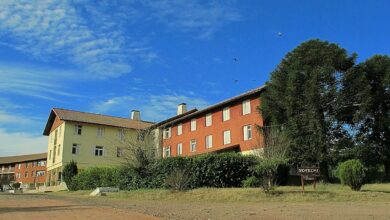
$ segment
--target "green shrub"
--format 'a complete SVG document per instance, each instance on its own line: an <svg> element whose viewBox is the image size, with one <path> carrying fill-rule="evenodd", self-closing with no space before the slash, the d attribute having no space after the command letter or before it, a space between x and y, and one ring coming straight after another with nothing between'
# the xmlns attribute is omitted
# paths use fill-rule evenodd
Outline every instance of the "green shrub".
<svg viewBox="0 0 390 220"><path fill-rule="evenodd" d="M165 181L165 185L170 189L174 191L184 191L188 189L189 184L190 180L190 176L188 175L187 171L183 170L184 169L180 169L172 172L166 177Z"/></svg>
<svg viewBox="0 0 390 220"><path fill-rule="evenodd" d="M66 164L63 169L62 174L64 182L66 183L69 190L77 190L75 189L76 185L71 183L73 182L72 181L73 177L77 175L78 171L77 164L76 162L72 160L72 161Z"/></svg>
<svg viewBox="0 0 390 220"><path fill-rule="evenodd" d="M359 191L362 186L363 186L365 175L366 169L360 161L355 159L353 159L344 162L340 164L337 171L338 177L339 177L342 184L350 186L352 190L357 191Z"/></svg>
<svg viewBox="0 0 390 220"><path fill-rule="evenodd" d="M118 168L100 167L92 167L83 170L77 175L72 179L71 187L77 190L85 190L94 189L97 187L103 187L114 186L119 187L118 178L119 178L117 174L118 172Z"/></svg>
<svg viewBox="0 0 390 220"><path fill-rule="evenodd" d="M248 188L260 187L261 185L261 180L254 176L250 176L252 177L249 177L242 182L243 187Z"/></svg>
<svg viewBox="0 0 390 220"><path fill-rule="evenodd" d="M21 185L19 182L16 182L12 184L12 188L15 189L19 189Z"/></svg>

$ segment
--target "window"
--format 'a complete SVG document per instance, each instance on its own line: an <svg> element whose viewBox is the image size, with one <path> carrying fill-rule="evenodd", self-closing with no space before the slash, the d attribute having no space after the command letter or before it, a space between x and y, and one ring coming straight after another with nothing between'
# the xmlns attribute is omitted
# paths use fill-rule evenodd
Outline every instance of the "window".
<svg viewBox="0 0 390 220"><path fill-rule="evenodd" d="M177 144L177 154L178 156L182 155L182 143L178 143L180 144Z"/></svg>
<svg viewBox="0 0 390 220"><path fill-rule="evenodd" d="M56 152L57 146L54 146L53 153L52 163L55 163L56 159Z"/></svg>
<svg viewBox="0 0 390 220"><path fill-rule="evenodd" d="M250 114L251 112L250 100L245 100L244 102L243 100L242 107L243 115Z"/></svg>
<svg viewBox="0 0 390 220"><path fill-rule="evenodd" d="M181 135L182 133L182 124L179 124L177 127L177 135Z"/></svg>
<svg viewBox="0 0 390 220"><path fill-rule="evenodd" d="M28 177L28 172L26 170L24 177Z"/></svg>
<svg viewBox="0 0 390 220"><path fill-rule="evenodd" d="M165 158L172 156L171 155L170 147L164 147L163 156Z"/></svg>
<svg viewBox="0 0 390 220"><path fill-rule="evenodd" d="M118 136L121 141L123 141L125 138L125 133L124 129L119 129L118 132Z"/></svg>
<svg viewBox="0 0 390 220"><path fill-rule="evenodd" d="M243 127L244 133L244 140L248 140L252 139L252 132L251 125L247 125Z"/></svg>
<svg viewBox="0 0 390 220"><path fill-rule="evenodd" d="M31 172L31 177L34 177L34 171Z"/></svg>
<svg viewBox="0 0 390 220"><path fill-rule="evenodd" d="M116 155L118 158L123 156L123 149L118 147L117 148L117 155Z"/></svg>
<svg viewBox="0 0 390 220"><path fill-rule="evenodd" d="M55 146L57 143L58 130L55 130L54 143Z"/></svg>
<svg viewBox="0 0 390 220"><path fill-rule="evenodd" d="M46 175L45 174L45 171L36 171L36 175L37 177L42 176Z"/></svg>
<svg viewBox="0 0 390 220"><path fill-rule="evenodd" d="M191 131L196 131L196 127L197 127L196 123L196 119L192 119L191 121L191 125L190 128L191 126Z"/></svg>
<svg viewBox="0 0 390 220"><path fill-rule="evenodd" d="M12 165L9 165L9 171L13 170L12 169Z"/></svg>
<svg viewBox="0 0 390 220"><path fill-rule="evenodd" d="M207 135L206 138L206 148L211 148L212 146L212 135Z"/></svg>
<svg viewBox="0 0 390 220"><path fill-rule="evenodd" d="M21 169L21 163L18 164L18 169Z"/></svg>
<svg viewBox="0 0 390 220"><path fill-rule="evenodd" d="M223 121L231 120L230 119L230 109L231 108L227 107L223 109Z"/></svg>
<svg viewBox="0 0 390 220"><path fill-rule="evenodd" d="M59 144L58 146L57 153L58 157L60 155L60 151L61 145ZM36 163L36 162L35 161L35 163Z"/></svg>
<svg viewBox="0 0 390 220"><path fill-rule="evenodd" d="M46 166L46 161L42 160L40 161L38 161L38 166Z"/></svg>
<svg viewBox="0 0 390 220"><path fill-rule="evenodd" d="M223 136L223 141L224 145L232 143L231 142L230 130L227 131L224 131Z"/></svg>
<svg viewBox="0 0 390 220"><path fill-rule="evenodd" d="M163 134L163 138L166 139L171 137L171 127L167 128L165 128Z"/></svg>
<svg viewBox="0 0 390 220"><path fill-rule="evenodd" d="M33 163L33 167L36 167L37 165L37 161L34 161Z"/></svg>
<svg viewBox="0 0 390 220"><path fill-rule="evenodd" d="M52 151L51 149L49 152L49 161L51 159ZM26 161L26 169L28 167L28 163Z"/></svg>
<svg viewBox="0 0 390 220"><path fill-rule="evenodd" d="M79 154L80 146L79 144L74 143L72 146L72 154L75 155Z"/></svg>
<svg viewBox="0 0 390 220"><path fill-rule="evenodd" d="M82 135L82 125L75 125L75 129L74 133L77 135Z"/></svg>
<svg viewBox="0 0 390 220"><path fill-rule="evenodd" d="M206 115L205 122L205 126L207 127L212 125L212 114L210 113Z"/></svg>
<svg viewBox="0 0 390 220"><path fill-rule="evenodd" d="M103 137L104 135L104 133L105 129L101 127L98 127L97 130L97 137Z"/></svg>
<svg viewBox="0 0 390 220"><path fill-rule="evenodd" d="M101 146L96 146L95 149L95 156L103 156L103 147Z"/></svg>
<svg viewBox="0 0 390 220"><path fill-rule="evenodd" d="M25 168L28 168L28 162L25 162ZM50 151L50 156L51 154L51 149ZM49 159L50 159L50 158L49 157Z"/></svg>
<svg viewBox="0 0 390 220"><path fill-rule="evenodd" d="M190 150L191 152L195 152L196 150L197 143L196 139L192 139L190 142Z"/></svg>

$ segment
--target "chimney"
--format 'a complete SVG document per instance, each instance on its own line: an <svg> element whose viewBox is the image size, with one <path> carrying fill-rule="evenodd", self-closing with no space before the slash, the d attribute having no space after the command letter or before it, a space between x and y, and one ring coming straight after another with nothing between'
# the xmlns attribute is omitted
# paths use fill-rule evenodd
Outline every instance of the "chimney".
<svg viewBox="0 0 390 220"><path fill-rule="evenodd" d="M186 112L187 112L187 108L186 103L182 103L178 105L177 114L178 115L182 114Z"/></svg>
<svg viewBox="0 0 390 220"><path fill-rule="evenodd" d="M131 113L131 120L135 120L139 121L140 119L140 111L136 110L132 110Z"/></svg>

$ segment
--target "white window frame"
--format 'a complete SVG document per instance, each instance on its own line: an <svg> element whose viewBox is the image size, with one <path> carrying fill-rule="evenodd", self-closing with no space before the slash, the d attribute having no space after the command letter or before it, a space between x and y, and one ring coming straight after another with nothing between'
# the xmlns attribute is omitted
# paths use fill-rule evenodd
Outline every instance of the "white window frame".
<svg viewBox="0 0 390 220"><path fill-rule="evenodd" d="M250 114L251 112L251 106L250 99L246 100L245 99L242 103L242 114L245 115Z"/></svg>
<svg viewBox="0 0 390 220"><path fill-rule="evenodd" d="M212 135L207 135L205 138L205 144L207 149L214 147L213 146L213 139Z"/></svg>
<svg viewBox="0 0 390 220"><path fill-rule="evenodd" d="M192 139L191 141L190 139L190 152L196 152L197 144L197 140L196 139Z"/></svg>
<svg viewBox="0 0 390 220"><path fill-rule="evenodd" d="M73 155L79 155L80 148L80 144L74 143L72 144L71 153ZM73 153L73 149L75 149L75 153Z"/></svg>
<svg viewBox="0 0 390 220"><path fill-rule="evenodd" d="M171 127L167 127L169 128L164 128L163 131L163 139L167 139L171 137Z"/></svg>
<svg viewBox="0 0 390 220"><path fill-rule="evenodd" d="M182 135L183 131L183 127L181 122L180 124L177 125L177 135Z"/></svg>
<svg viewBox="0 0 390 220"><path fill-rule="evenodd" d="M105 128L103 127L98 127L97 130L97 137L103 137L105 132Z"/></svg>
<svg viewBox="0 0 390 220"><path fill-rule="evenodd" d="M190 128L191 126L191 131L196 131L197 127L197 123L196 119L192 119L191 121L191 125Z"/></svg>
<svg viewBox="0 0 390 220"><path fill-rule="evenodd" d="M163 157L166 158L171 157L171 147L169 146L165 147L164 146Z"/></svg>
<svg viewBox="0 0 390 220"><path fill-rule="evenodd" d="M206 113L205 120L205 126L208 127L212 125L212 113L208 113L207 115Z"/></svg>
<svg viewBox="0 0 390 220"><path fill-rule="evenodd" d="M244 141L249 140L251 140L253 135L252 130L252 126L250 125L246 125L243 127L243 131Z"/></svg>
<svg viewBox="0 0 390 220"><path fill-rule="evenodd" d="M223 110L223 116L222 114L223 120L223 121L227 121L230 120L230 108L229 107L225 107Z"/></svg>
<svg viewBox="0 0 390 220"><path fill-rule="evenodd" d="M183 149L182 145L183 147L182 143L178 143L180 144L177 144L177 155L180 156L182 155L182 149Z"/></svg>
<svg viewBox="0 0 390 220"><path fill-rule="evenodd" d="M77 135L82 135L83 125L77 124L75 124L74 130L74 134Z"/></svg>
<svg viewBox="0 0 390 220"><path fill-rule="evenodd" d="M231 131L229 130L227 130L223 132L223 143L224 145L231 144Z"/></svg>
<svg viewBox="0 0 390 220"><path fill-rule="evenodd" d="M95 146L94 151L95 158L96 157L100 157L104 156L104 147L102 146Z"/></svg>

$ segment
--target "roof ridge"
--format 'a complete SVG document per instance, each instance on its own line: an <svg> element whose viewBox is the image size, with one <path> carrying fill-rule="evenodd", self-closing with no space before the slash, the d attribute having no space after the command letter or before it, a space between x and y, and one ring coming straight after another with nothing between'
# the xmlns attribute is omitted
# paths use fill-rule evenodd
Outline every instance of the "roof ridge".
<svg viewBox="0 0 390 220"><path fill-rule="evenodd" d="M137 121L137 120L133 120L128 118L116 116L107 115L98 113L88 112L76 110L62 108L54 107L52 109L55 113L55 109L69 111L81 113L87 114L96 115L102 116L115 118L124 119L131 121ZM156 122L152 122L143 120L138 120L139 121L146 123L150 123L154 124Z"/></svg>

